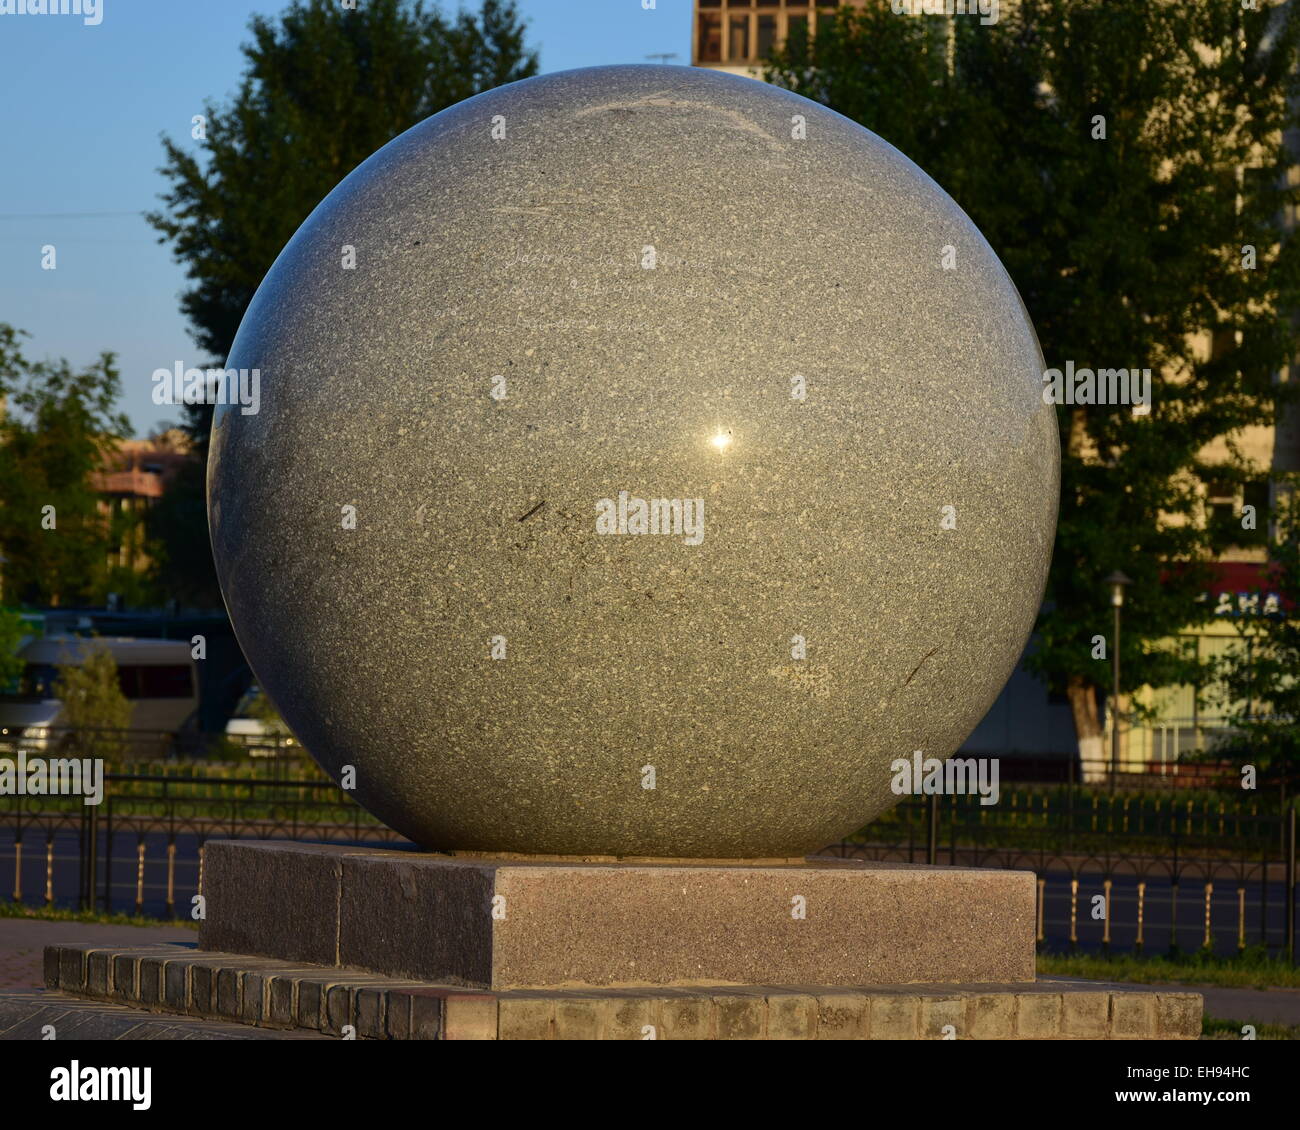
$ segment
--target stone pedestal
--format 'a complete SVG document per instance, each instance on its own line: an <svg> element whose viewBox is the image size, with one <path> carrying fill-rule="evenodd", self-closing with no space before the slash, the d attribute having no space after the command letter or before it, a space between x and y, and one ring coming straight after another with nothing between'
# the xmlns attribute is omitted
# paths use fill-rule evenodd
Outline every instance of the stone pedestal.
<svg viewBox="0 0 1300 1130"><path fill-rule="evenodd" d="M1034 978L1035 883L1032 873L827 860L681 861L476 857L279 842L218 841L205 847L200 946L109 947L69 944L45 949L45 994L0 994L0 1038L34 1038L47 1023L94 1039L321 1037L392 1040L599 1039L993 1039L1197 1039L1202 1001L1197 994Z"/></svg>
<svg viewBox="0 0 1300 1130"><path fill-rule="evenodd" d="M220 841L207 844L203 873L204 914L199 949L362 970L386 976L492 990L767 985L867 986L918 983L1014 983L1034 980L1035 883L1033 873L824 860L669 861L443 855L265 841Z"/></svg>

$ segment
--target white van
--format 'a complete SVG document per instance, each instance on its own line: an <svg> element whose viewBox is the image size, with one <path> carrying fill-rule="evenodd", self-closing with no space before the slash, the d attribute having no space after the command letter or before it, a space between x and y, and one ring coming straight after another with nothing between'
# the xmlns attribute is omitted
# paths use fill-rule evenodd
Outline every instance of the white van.
<svg viewBox="0 0 1300 1130"><path fill-rule="evenodd" d="M174 640L57 636L34 639L19 650L18 657L25 662L16 693L0 694L0 743L34 749L45 748L60 725L63 706L53 692L60 666L77 665L95 650L107 649L117 663L119 683L132 708L129 726L130 730L171 735L193 720L199 706L197 671L188 642Z"/></svg>
<svg viewBox="0 0 1300 1130"><path fill-rule="evenodd" d="M226 737L239 745L252 757L270 757L280 755L292 755L299 752L295 738L284 728L268 723L255 708L261 695L260 689L254 683L241 699L225 728Z"/></svg>

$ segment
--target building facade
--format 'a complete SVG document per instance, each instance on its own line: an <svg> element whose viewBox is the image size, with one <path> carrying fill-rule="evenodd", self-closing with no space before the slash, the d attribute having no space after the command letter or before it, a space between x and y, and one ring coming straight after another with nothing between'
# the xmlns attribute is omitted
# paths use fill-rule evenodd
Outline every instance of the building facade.
<svg viewBox="0 0 1300 1130"><path fill-rule="evenodd" d="M777 44L784 42L789 35L802 33L815 38L818 25L834 18L838 7L859 3L861 0L696 0L693 27L692 60L695 65L753 77L761 77L761 62Z"/></svg>
<svg viewBox="0 0 1300 1130"><path fill-rule="evenodd" d="M99 511L119 539L109 555L109 565L136 571L142 570L150 561L145 549L146 535L143 519L145 512L162 497L166 488L184 464L197 459L188 436L181 429L172 428L148 439L121 441L116 451L92 477L92 484L99 497Z"/></svg>
<svg viewBox="0 0 1300 1130"><path fill-rule="evenodd" d="M1213 588L1202 595L1214 614L1210 623L1179 636L1178 645L1205 660L1249 645L1249 633L1241 631L1251 616L1280 613L1278 594L1272 590L1265 550L1266 525L1278 499L1270 475L1300 472L1300 411L1292 411L1272 426L1252 427L1233 437L1234 451L1255 469L1257 477L1245 485L1209 478L1195 486L1204 500L1203 520L1239 519L1248 505L1263 517L1254 537L1245 537L1216 561ZM864 6L869 0L696 0L693 13L692 58L694 65L761 79L764 59L791 35L807 35L811 41L843 8ZM1211 745L1224 720L1225 708L1209 688L1182 686L1157 689L1141 688L1121 703L1121 717L1131 715L1134 703L1155 713L1155 723L1121 723L1121 759L1126 768L1164 771L1182 754ZM1019 665L1003 692L963 748L965 752L1040 758L1069 758L1079 751L1071 712L1063 697L1049 695L1041 683ZM1221 439L1202 452L1206 463L1226 464L1234 454ZM1292 152L1300 155L1300 130L1286 139ZM1281 382L1300 378L1294 365L1277 375ZM1006 14L1017 0L1000 0L999 10ZM1293 182L1300 182L1300 167L1292 168ZM1207 340L1199 344L1208 351L1216 344ZM1108 755L1111 748L1109 731L1104 744ZM1294 214L1286 218L1293 229L1297 218Z"/></svg>

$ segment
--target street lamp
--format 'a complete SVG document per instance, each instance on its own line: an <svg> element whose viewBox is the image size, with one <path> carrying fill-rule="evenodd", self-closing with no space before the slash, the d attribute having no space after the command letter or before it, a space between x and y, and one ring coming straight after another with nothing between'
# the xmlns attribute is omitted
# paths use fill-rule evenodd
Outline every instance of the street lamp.
<svg viewBox="0 0 1300 1130"><path fill-rule="evenodd" d="M1120 690L1120 646L1121 612L1124 601L1124 588L1133 582L1123 573L1117 570L1104 579L1111 588L1111 602L1114 612L1114 629L1112 645L1112 662L1113 674L1112 697L1112 728L1111 781L1113 786L1120 759L1119 698Z"/></svg>

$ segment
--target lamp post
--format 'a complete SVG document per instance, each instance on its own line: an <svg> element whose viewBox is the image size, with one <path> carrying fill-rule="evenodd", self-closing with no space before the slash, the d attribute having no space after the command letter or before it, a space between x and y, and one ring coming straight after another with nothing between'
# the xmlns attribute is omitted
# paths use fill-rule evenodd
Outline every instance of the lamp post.
<svg viewBox="0 0 1300 1130"><path fill-rule="evenodd" d="M1111 782L1113 788L1120 759L1119 701L1120 687L1120 647L1121 611L1124 601L1124 588L1133 582L1122 572L1117 570L1104 579L1111 589L1111 602L1114 612L1114 628L1112 646L1112 669L1113 673L1111 714L1112 720L1111 764L1110 768Z"/></svg>

